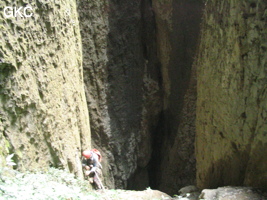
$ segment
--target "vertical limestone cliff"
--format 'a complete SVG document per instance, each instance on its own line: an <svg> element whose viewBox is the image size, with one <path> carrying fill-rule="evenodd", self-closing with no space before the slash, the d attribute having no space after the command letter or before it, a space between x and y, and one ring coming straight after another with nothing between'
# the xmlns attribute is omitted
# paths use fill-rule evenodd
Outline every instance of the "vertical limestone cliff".
<svg viewBox="0 0 267 200"><path fill-rule="evenodd" d="M66 168L80 176L82 175L81 166L79 162L81 149L90 147L90 134L88 112L85 99L83 84L81 39L75 1L31 1L23 0L10 3L1 2L0 61L0 130L1 154L2 158L8 154L15 153L15 159L18 169L23 170L44 169L50 166ZM5 18L2 11L5 6L25 6L30 5L33 9L33 16L29 18L14 17Z"/></svg>
<svg viewBox="0 0 267 200"><path fill-rule="evenodd" d="M197 104L197 120L196 147L197 169L197 183L200 188L213 188L224 185L247 185L257 187L267 187L267 164L266 160L267 152L267 131L266 117L267 109L267 92L266 88L267 82L267 23L267 3L265 0L253 1L239 1L235 0L227 1L208 0L206 4L205 12L202 27L201 42L197 62L197 77L198 81L197 88L198 95Z"/></svg>
<svg viewBox="0 0 267 200"><path fill-rule="evenodd" d="M83 71L87 104L90 111L90 122L92 137L92 147L99 149L103 157L102 166L103 166L104 184L110 186L114 187L114 178L110 167L114 162L113 156L107 150L110 134L110 118L108 114L107 97L107 79L108 75L107 70L107 64L108 60L107 55L107 36L109 28L108 27L108 9L106 1L78 1L78 7L80 27L82 40L83 62Z"/></svg>
<svg viewBox="0 0 267 200"><path fill-rule="evenodd" d="M196 94L196 70L193 66L193 61L195 54L199 36L200 24L203 6L203 2L195 0L181 0L177 1L167 0L161 1L157 0L153 0L153 9L155 13L157 36L157 50L161 65L163 94L163 108L158 130L154 139L153 159L151 163L153 186L170 194L176 194L178 188L195 183L195 158L194 153Z"/></svg>
<svg viewBox="0 0 267 200"><path fill-rule="evenodd" d="M30 2L26 1L14 2L13 6L33 6L33 18L13 18L5 19L2 14L1 39L1 118L0 123L1 139L4 155L15 152L19 169L32 169L50 166L64 167L80 174L79 156L80 150L90 147L91 139L87 106L89 110L92 133L92 146L99 149L103 155L104 184L110 187L137 189L144 189L150 185L173 193L184 184L194 181L194 158L192 145L194 141L194 122L195 80L192 62L197 39L201 5L198 1L185 2L139 0L134 2L130 0L118 1L111 0L91 1L50 2L39 0ZM1 7L8 6L5 2ZM184 162L189 156L189 161Z"/></svg>
<svg viewBox="0 0 267 200"><path fill-rule="evenodd" d="M127 0L121 1L108 0L100 2L96 1L92 2L80 1L78 7L80 20L83 50L83 65L87 102L90 112L90 121L92 132L92 140L93 146L100 149L104 156L104 168L105 184L111 187L116 187L134 189L144 189L149 186L161 189L170 193L174 193L181 187L187 184L193 184L195 179L195 166L194 149L196 86L195 71L192 67L193 60L198 38L202 7L202 1L171 1L147 0L133 1Z"/></svg>
<svg viewBox="0 0 267 200"><path fill-rule="evenodd" d="M150 159L151 149L151 130L157 123L160 107L160 92L159 81L160 77L159 68L156 55L154 24L151 6L147 0L143 1L133 1L129 0L119 1L109 1L96 1L92 2L80 1L78 7L80 19L81 30L83 49L83 63L87 102L90 112L90 121L92 129L92 140L93 146L100 149L103 155L103 172L105 177L104 181L107 186L112 187L124 188L139 185L144 185L138 187L143 189L148 186L148 177L147 166Z"/></svg>
<svg viewBox="0 0 267 200"><path fill-rule="evenodd" d="M104 185L113 188L144 189L149 186L174 195L179 188L196 182L200 188L213 188L226 185L242 185L266 187L267 151L266 99L267 17L267 3L263 0L240 1L236 0L206 0L202 25L200 26L204 5L203 0L72 0L68 1L26 0L18 0L12 3L1 2L0 25L0 155L2 162L8 154L15 153L16 167L21 170L45 169L51 166L66 168L82 177L80 161L81 150L93 147L99 149L103 156ZM5 18L2 11L5 6L28 6L33 8L33 16L29 18L15 17ZM194 58L198 43L199 47L195 63Z"/></svg>

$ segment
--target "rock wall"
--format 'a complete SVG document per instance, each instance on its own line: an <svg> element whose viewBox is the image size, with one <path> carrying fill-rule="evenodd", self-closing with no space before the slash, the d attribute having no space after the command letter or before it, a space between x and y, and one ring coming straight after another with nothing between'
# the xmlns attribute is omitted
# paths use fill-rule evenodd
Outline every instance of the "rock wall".
<svg viewBox="0 0 267 200"><path fill-rule="evenodd" d="M200 188L213 188L225 185L243 185L266 188L267 184L267 164L266 160L267 152L266 125L267 97L266 89L267 79L266 64L267 66L267 23L267 2L263 0L255 1L239 1L235 0L227 1L222 1L210 0L206 2L206 7L202 27L201 42L197 62L197 77L198 81L197 88L198 95L197 100L197 122L196 147L197 169L197 183Z"/></svg>
<svg viewBox="0 0 267 200"><path fill-rule="evenodd" d="M93 146L100 149L104 156L104 168L105 184L110 187L114 187L134 189L144 189L149 186L161 189L170 193L174 193L181 187L188 184L193 184L195 179L195 166L194 149L196 86L195 72L192 68L193 59L197 43L202 7L202 1L156 1L142 0L133 2L129 0L119 1L107 0L99 2L80 2L78 8L80 16L81 31L83 47L83 62L87 101L90 112L90 118Z"/></svg>
<svg viewBox="0 0 267 200"><path fill-rule="evenodd" d="M90 133L88 112L85 99L83 84L81 40L75 0L66 2L58 1L54 2L41 0L35 1L25 1L1 2L1 21L0 71L0 130L1 154L2 158L8 154L15 153L15 160L19 169L24 170L44 169L50 166L66 168L80 176L82 175L80 162L80 152L83 148L90 147ZM14 17L5 18L2 11L5 6L25 6L30 5L33 9L33 16L29 18Z"/></svg>
<svg viewBox="0 0 267 200"><path fill-rule="evenodd" d="M153 145L154 149L151 165L153 186L161 190L170 194L177 194L178 189L186 185L190 185L195 183L195 158L194 154L196 94L196 70L193 66L193 59L195 55L197 45L200 31L200 22L202 14L203 5L202 1L193 1L181 0L177 1L167 0L161 1L153 0L153 9L155 12L157 32L157 48L158 54L161 64L163 91L163 108L160 121Z"/></svg>
<svg viewBox="0 0 267 200"><path fill-rule="evenodd" d="M194 124L195 80L192 68L192 61L197 39L201 7L198 1L185 2L139 0L134 2L130 0L118 1L113 0L99 1L72 1L68 3L52 2L39 0L29 3L35 10L32 18L19 19L11 18L6 20L2 14L1 67L1 134L1 143L6 155L15 151L19 169L53 166L67 168L80 174L78 159L81 150L91 146L88 113L85 103L84 91L89 110L92 133L92 146L101 150L104 158L103 164L104 182L108 187L143 189L151 185L169 192L168 188L172 187L176 189L194 180L194 161L192 145L194 141ZM189 162L183 162L187 156L191 157ZM18 6L20 2L14 2L12 6ZM174 180L175 186L169 185ZM8 6L5 2L1 7ZM85 85L85 92L83 88L83 80ZM26 0L23 5L28 5Z"/></svg>
<svg viewBox="0 0 267 200"><path fill-rule="evenodd" d="M143 188L148 187L148 179L147 166L150 159L151 149L151 130L157 122L160 108L160 90L159 81L160 77L159 68L156 56L155 37L152 10L148 0L140 1L133 1L129 0L119 1L108 0L110 1L99 1L90 2L80 1L78 8L80 16L81 31L83 48L83 62L87 101L90 112L90 121L92 129L92 136L93 146L100 149L104 157L103 165L104 182L108 187L127 188L131 188L139 184L138 188Z"/></svg>
<svg viewBox="0 0 267 200"><path fill-rule="evenodd" d="M91 135L89 125L88 105L92 130L92 146L100 149L104 157L104 183L109 187L136 189L143 189L150 186L171 194L184 185L194 184L196 178L200 189L227 185L266 186L266 176L266 105L266 2L262 0L254 1L223 1L209 0L205 2L205 13L203 18L201 38L197 59L193 66L193 60L198 40L200 22L202 14L203 2L199 0L154 0L122 1L114 0L53 2L41 0L31 1L24 0L13 2L11 6L30 5L34 8L32 18L5 18L1 11L0 82L0 129L1 159L14 152L18 168L22 170L28 169L45 168L51 166L67 168L81 177L80 150L91 147ZM197 163L197 178L195 172L194 142L195 142ZM1 8L7 6L7 2L1 2Z"/></svg>

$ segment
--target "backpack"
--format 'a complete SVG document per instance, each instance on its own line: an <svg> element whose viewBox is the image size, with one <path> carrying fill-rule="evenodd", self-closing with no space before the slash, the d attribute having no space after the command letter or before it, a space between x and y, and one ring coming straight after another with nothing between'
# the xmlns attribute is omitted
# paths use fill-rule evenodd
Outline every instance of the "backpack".
<svg viewBox="0 0 267 200"><path fill-rule="evenodd" d="M99 150L95 149L93 149L89 150L98 155L98 161L101 162L102 160L102 156Z"/></svg>

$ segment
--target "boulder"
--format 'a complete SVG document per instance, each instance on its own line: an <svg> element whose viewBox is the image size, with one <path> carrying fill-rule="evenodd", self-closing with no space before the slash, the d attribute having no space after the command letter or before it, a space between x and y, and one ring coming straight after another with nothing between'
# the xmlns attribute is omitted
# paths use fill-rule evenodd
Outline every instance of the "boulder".
<svg viewBox="0 0 267 200"><path fill-rule="evenodd" d="M261 191L254 189L250 187L233 187L227 186L229 187L220 187L216 189L204 189L199 197L200 199L211 200L265 200L267 199L267 195L262 193Z"/></svg>

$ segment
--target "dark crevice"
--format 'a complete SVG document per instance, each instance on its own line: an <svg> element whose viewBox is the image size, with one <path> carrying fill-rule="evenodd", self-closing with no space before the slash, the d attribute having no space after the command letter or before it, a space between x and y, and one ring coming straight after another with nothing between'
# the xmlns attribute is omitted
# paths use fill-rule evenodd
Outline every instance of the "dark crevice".
<svg viewBox="0 0 267 200"><path fill-rule="evenodd" d="M161 173L160 166L162 163L162 149L161 149L163 145L163 137L162 133L164 132L164 116L163 111L160 116L159 122L155 132L153 134L152 145L152 149L153 149L150 161L148 166L149 178L149 184L152 189L158 189L160 182Z"/></svg>
<svg viewBox="0 0 267 200"><path fill-rule="evenodd" d="M167 34L171 45L170 62L167 68L169 78L169 82L171 86L169 95L165 103L168 107L162 111L158 124L156 128L156 132L153 132L152 147L153 151L149 165L149 181L151 188L160 190L169 194L175 194L180 187L195 184L195 173L196 169L194 155L195 121L196 87L196 69L193 68L193 63L198 42L203 5L203 1L174 1L172 5L172 30ZM167 26L167 24L157 24L157 26ZM159 41L161 38L157 38Z"/></svg>
<svg viewBox="0 0 267 200"><path fill-rule="evenodd" d="M130 1L131 0L121 1L109 0L105 6L107 17L108 32L103 33L95 27L95 33L106 37L106 54L102 55L98 47L101 41L97 41L98 37L93 37L87 23L92 23L87 19L92 19L99 14L91 15L85 11L91 9L86 3L80 2L79 8L81 32L83 43L84 74L86 86L92 134L92 143L105 151L108 164L109 179L114 179L113 187L142 190L148 186L154 189L160 189L165 192L172 193L174 189L170 190L166 179L171 178L174 182L171 187L177 190L180 185L189 182L185 169L189 168L193 174L195 169L194 161L187 160L186 156L192 157L194 139L190 137L194 134L194 120L185 122L184 118L189 119L193 114L184 117L183 113L186 106L191 107L188 112L195 113L192 105L195 100L195 89L190 85L193 74L192 66L194 54L197 44L202 7L201 1L173 1L173 4L164 5L164 9L173 9L172 24L174 30L169 30L169 22L165 21L156 22L156 18L159 13L153 7L156 2L152 0ZM168 67L159 54L159 45L162 39L170 40L171 48ZM183 149L190 148L190 153L178 158L184 163L181 167L177 161L172 162L179 152L174 155L170 151L178 145L177 151L184 153ZM178 135L178 132L185 126L191 127L189 131L191 146L183 146L183 141L188 135ZM98 57L108 57L102 63L89 58L89 54L94 54ZM94 52L87 48L91 46L85 38L94 40ZM164 84L169 81L171 87L169 91L164 91ZM193 91L193 96L185 97L189 90ZM163 72L168 71L168 80ZM160 30L166 32L162 35L158 34ZM190 99L191 104L187 104L186 98ZM169 92L168 98L162 97ZM163 104L169 105L163 109ZM170 176L169 170L174 171ZM183 179L180 183L176 179ZM100 68L103 74L99 73Z"/></svg>
<svg viewBox="0 0 267 200"><path fill-rule="evenodd" d="M147 183L153 189L159 189L170 194L174 194L184 184L195 184L195 161L190 158L194 156L194 133L195 135L194 120L195 107L196 95L196 83L194 80L195 72L192 67L198 40L203 4L201 1L183 1L181 2L173 2L172 9L173 7L173 28L172 32L166 33L170 41L172 50L170 56L170 63L167 67L170 79L171 91L170 95L165 103L169 105L167 109L161 111L155 124L150 128L152 152L149 163L145 168L138 168L128 181L128 189L144 189ZM152 8L151 1L143 0L140 5L141 15L141 33L143 57L146 61L148 70L150 70L150 74L158 74L155 78L162 89L163 79L161 66L158 61L157 48L156 44L163 38L156 38L156 26L163 26L163 24L156 24L154 13ZM188 132L184 135L179 135L178 130L184 130ZM177 148L179 152L175 154L171 154L172 148ZM192 108L185 112L184 106L191 106ZM183 141L190 138L190 142L185 145ZM183 152L185 148L191 149L187 153ZM191 126L190 130L184 129L185 126ZM175 161L175 157L179 160L184 161L181 163ZM144 172L147 171L148 179L148 183ZM162 103L164 97L160 96ZM190 95L189 99L184 95ZM178 157L181 153L184 156ZM151 73L152 70L157 73ZM139 178L141 174L143 179ZM140 184L145 181L146 184ZM191 102L183 102L189 100Z"/></svg>

